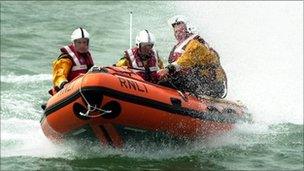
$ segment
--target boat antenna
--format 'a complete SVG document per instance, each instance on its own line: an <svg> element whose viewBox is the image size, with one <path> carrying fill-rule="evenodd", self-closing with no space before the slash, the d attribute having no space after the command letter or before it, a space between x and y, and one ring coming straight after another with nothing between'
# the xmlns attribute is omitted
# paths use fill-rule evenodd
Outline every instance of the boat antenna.
<svg viewBox="0 0 304 171"><path fill-rule="evenodd" d="M129 28L129 37L130 35L129 40L129 46L131 50L132 46L132 11L130 11L129 16L130 20L129 25L130 23Z"/></svg>

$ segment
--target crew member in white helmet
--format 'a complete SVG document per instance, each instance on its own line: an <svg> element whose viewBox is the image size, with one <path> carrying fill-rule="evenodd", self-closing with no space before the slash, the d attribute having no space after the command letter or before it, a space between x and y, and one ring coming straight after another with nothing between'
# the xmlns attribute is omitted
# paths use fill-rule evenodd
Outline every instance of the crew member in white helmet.
<svg viewBox="0 0 304 171"><path fill-rule="evenodd" d="M58 91L63 88L66 83L71 81L72 80L80 74L85 73L94 65L92 57L90 52L89 51L89 34L85 29L81 28L76 28L71 35L71 44L65 46L60 49L61 53L59 57L55 60L54 60L52 64L53 68L52 73L52 78L53 84L55 91Z"/></svg>
<svg viewBox="0 0 304 171"><path fill-rule="evenodd" d="M158 77L157 72L158 70L163 68L163 63L154 47L155 43L155 38L153 34L147 30L141 30L136 37L136 47L134 47L125 51L124 50L124 55L115 65L115 66L122 67L124 66L130 68L139 75L145 80L150 82L157 83L158 81Z"/></svg>
<svg viewBox="0 0 304 171"><path fill-rule="evenodd" d="M159 70L158 73L160 78L165 78L169 75L171 75L169 82L169 86L173 84L180 89L187 91L197 96L210 96L216 98L224 98L227 94L227 80L225 72L222 67L220 63L220 59L218 53L207 44L199 35L194 33L194 27L192 27L186 18L181 15L170 18L168 22L170 26L173 29L175 38L176 38L177 42L170 53L168 61L169 65L164 68L166 69Z"/></svg>

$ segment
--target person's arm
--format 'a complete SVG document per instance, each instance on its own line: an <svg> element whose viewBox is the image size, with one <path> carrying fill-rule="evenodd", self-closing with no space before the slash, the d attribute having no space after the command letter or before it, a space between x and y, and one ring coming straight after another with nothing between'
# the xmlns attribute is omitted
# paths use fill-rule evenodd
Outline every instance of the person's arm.
<svg viewBox="0 0 304 171"><path fill-rule="evenodd" d="M159 69L163 69L164 68L164 64L160 57L159 56L157 52L158 65Z"/></svg>
<svg viewBox="0 0 304 171"><path fill-rule="evenodd" d="M210 53L210 50L205 46L202 44L197 40L191 40L188 44L186 48L184 53L174 62L166 67L169 71L169 73L171 73L177 71L178 71L183 68L190 68L199 65L204 65L208 60L206 62L206 55L207 57Z"/></svg>
<svg viewBox="0 0 304 171"><path fill-rule="evenodd" d="M201 43L197 40L191 40L188 44L185 50L185 51L176 61L165 67L165 69L159 71L159 74L161 78L165 76L167 73L171 74L184 68L191 68L195 66L203 66L207 63L210 62L210 51L208 47Z"/></svg>
<svg viewBox="0 0 304 171"><path fill-rule="evenodd" d="M209 63L210 59L207 59L210 53L210 50L204 45L197 40L193 40L191 41L190 41L186 48L184 53L181 56L176 62L180 67L185 68L192 67L196 65L203 65L207 63Z"/></svg>
<svg viewBox="0 0 304 171"><path fill-rule="evenodd" d="M129 67L129 62L124 54L124 57L121 58L115 65L115 66L120 67L126 66Z"/></svg>
<svg viewBox="0 0 304 171"><path fill-rule="evenodd" d="M53 71L52 75L53 79L53 83L54 87L58 89L62 89L64 84L68 82L68 75L73 64L71 60L67 57L59 57L58 59L53 62Z"/></svg>
<svg viewBox="0 0 304 171"><path fill-rule="evenodd" d="M163 69L164 67L163 61L159 58L158 59L158 65L159 69Z"/></svg>

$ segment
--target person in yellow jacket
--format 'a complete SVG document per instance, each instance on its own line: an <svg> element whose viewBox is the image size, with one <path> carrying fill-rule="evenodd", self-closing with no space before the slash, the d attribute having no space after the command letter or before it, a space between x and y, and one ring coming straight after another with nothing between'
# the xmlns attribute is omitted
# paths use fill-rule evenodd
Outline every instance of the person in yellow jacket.
<svg viewBox="0 0 304 171"><path fill-rule="evenodd" d="M216 98L224 98L227 94L227 78L225 72L221 66L219 56L217 52L213 49L209 47L207 43L198 35L193 33L194 28L190 26L185 17L181 16L176 16L169 20L174 30L174 35L178 42L173 48L170 54L168 61L170 64L163 69L158 71L158 73L161 79L165 79L168 75L172 75L167 80L176 87L189 92L197 96L202 96L207 95Z"/></svg>
<svg viewBox="0 0 304 171"><path fill-rule="evenodd" d="M136 37L136 47L134 47L125 51L124 52L124 57L119 60L115 65L115 66L120 67L126 67L131 69L139 75L145 80L150 82L157 83L159 79L158 76L157 71L160 69L164 68L163 63L154 47L155 43L155 38L153 34L147 30L141 30Z"/></svg>
<svg viewBox="0 0 304 171"><path fill-rule="evenodd" d="M76 28L78 29L74 30L71 36L71 44L63 47L60 49L61 53L59 57L53 61L52 66L52 74L53 90L49 92L51 95L55 93L64 87L64 85L72 80L80 74L85 73L94 65L92 57L89 51L89 33L85 29L81 28Z"/></svg>

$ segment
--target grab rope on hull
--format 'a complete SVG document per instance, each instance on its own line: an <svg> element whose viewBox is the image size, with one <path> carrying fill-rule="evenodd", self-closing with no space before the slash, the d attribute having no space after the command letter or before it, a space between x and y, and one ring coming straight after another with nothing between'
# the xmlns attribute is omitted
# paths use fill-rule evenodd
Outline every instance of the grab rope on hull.
<svg viewBox="0 0 304 171"><path fill-rule="evenodd" d="M94 118L99 117L103 115L112 113L112 110L105 110L98 107L97 106L97 105L92 106L88 101L84 95L82 91L82 85L84 77L88 74L86 74L82 77L81 84L79 91L81 96L84 100L87 105L87 111L85 113L81 112L78 113L82 116L83 116L91 118ZM100 114L96 115L90 115L91 112L95 112L93 111L99 111Z"/></svg>

